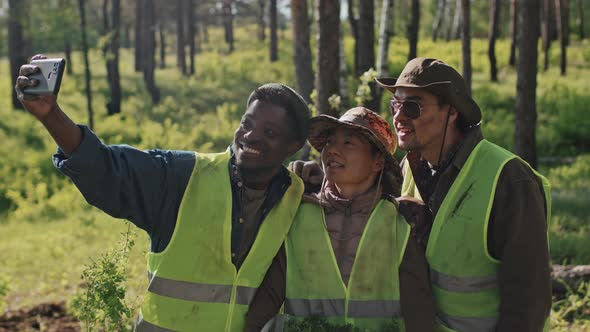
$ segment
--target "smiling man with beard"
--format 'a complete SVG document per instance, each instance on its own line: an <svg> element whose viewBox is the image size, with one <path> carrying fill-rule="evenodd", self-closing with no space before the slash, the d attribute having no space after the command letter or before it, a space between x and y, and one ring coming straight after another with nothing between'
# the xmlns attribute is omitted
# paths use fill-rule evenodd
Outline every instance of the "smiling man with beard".
<svg viewBox="0 0 590 332"><path fill-rule="evenodd" d="M78 126L61 110L54 96L33 97L24 93L23 89L38 83L27 77L39 70L37 66L23 65L15 87L23 106L45 126L60 148L53 158L55 166L72 180L88 202L114 217L127 219L150 234L151 249L147 256L149 284L141 309L136 331L241 331L249 305L266 272L280 249L297 210L303 191L302 181L282 166L283 161L303 145L307 134L310 111L302 97L289 87L277 83L266 84L254 90L246 103L247 109L235 133L233 144L223 153L205 153L165 150L142 151L126 145L104 145L87 126Z"/></svg>

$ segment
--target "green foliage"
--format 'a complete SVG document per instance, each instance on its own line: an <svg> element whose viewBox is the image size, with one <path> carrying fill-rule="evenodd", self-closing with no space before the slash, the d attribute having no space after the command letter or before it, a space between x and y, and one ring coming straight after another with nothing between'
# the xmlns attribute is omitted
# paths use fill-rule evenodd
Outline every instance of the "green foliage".
<svg viewBox="0 0 590 332"><path fill-rule="evenodd" d="M357 89L355 99L357 106L363 106L366 101L370 101L372 98L371 91L371 87L369 84L374 82L374 79L377 78L377 71L371 68L365 72L359 77L360 83Z"/></svg>
<svg viewBox="0 0 590 332"><path fill-rule="evenodd" d="M549 176L553 188L563 190L581 190L590 188L590 154L582 154L577 157L575 162L570 165L561 166L551 169Z"/></svg>
<svg viewBox="0 0 590 332"><path fill-rule="evenodd" d="M76 315L86 326L87 331L132 331L133 324L130 320L133 316L134 308L128 305L125 301L127 275L125 269L130 251L134 244L134 236L129 225L127 232L123 234L124 240L123 246L118 249L111 250L100 256L96 261L92 259L91 264L87 265L81 277L85 284L85 290L79 291L71 301L70 306Z"/></svg>
<svg viewBox="0 0 590 332"><path fill-rule="evenodd" d="M590 283L586 282L587 283L580 283L577 289L571 289L569 286L565 285L568 290L566 298L560 300L554 301L551 316L551 324L552 330L563 331L586 331L590 326Z"/></svg>
<svg viewBox="0 0 590 332"><path fill-rule="evenodd" d="M2 312L4 307L6 303L4 298L5 298L8 293L10 289L10 285L8 277L0 275L0 313Z"/></svg>

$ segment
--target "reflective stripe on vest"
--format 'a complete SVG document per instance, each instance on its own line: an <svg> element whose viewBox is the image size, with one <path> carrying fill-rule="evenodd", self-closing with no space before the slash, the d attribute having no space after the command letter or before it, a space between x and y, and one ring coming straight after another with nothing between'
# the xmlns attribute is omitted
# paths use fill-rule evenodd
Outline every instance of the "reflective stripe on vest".
<svg viewBox="0 0 590 332"><path fill-rule="evenodd" d="M189 301L219 303L230 303L233 285L218 285L198 283L174 280L153 276L150 280L148 291L163 296ZM257 288L241 286L237 286L236 291L236 304L249 305L253 299L256 292Z"/></svg>
<svg viewBox="0 0 590 332"><path fill-rule="evenodd" d="M448 275L434 270L435 269L430 269L431 282L436 286L447 291L454 292L476 292L488 289L493 289L498 287L497 275L483 276L475 276L461 277Z"/></svg>
<svg viewBox="0 0 590 332"><path fill-rule="evenodd" d="M453 330L458 331L465 331L492 332L496 330L497 319L494 317L490 318L480 317L454 317L438 313L436 318L436 322L441 325L446 326Z"/></svg>
<svg viewBox="0 0 590 332"><path fill-rule="evenodd" d="M304 299L287 299L285 302L285 311L295 316L306 317L317 315L328 317L345 315L345 299L327 299L323 300L317 299L310 300ZM397 318L401 317L401 306L399 301L377 300L359 301L361 300L350 300L348 304L348 317L359 318Z"/></svg>
<svg viewBox="0 0 590 332"><path fill-rule="evenodd" d="M138 318L135 329L135 332L176 332L173 330L171 330L160 327L152 324L142 319L141 314Z"/></svg>

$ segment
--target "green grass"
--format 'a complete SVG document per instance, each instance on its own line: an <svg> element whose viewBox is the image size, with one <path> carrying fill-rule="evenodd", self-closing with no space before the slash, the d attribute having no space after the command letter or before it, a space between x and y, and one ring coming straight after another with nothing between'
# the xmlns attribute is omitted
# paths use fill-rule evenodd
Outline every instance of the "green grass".
<svg viewBox="0 0 590 332"><path fill-rule="evenodd" d="M29 115L12 109L10 101L11 86L7 59L0 58L0 155L0 235L0 276L8 276L7 308L14 309L45 301L70 299L81 283L80 275L86 263L119 243L120 233L126 230L126 223L111 218L86 203L71 183L53 168L50 157L56 147L42 126ZM210 42L196 58L197 74L194 78L181 75L175 65L175 55L170 51L167 56L168 67L156 70L156 83L162 92L162 103L153 107L140 74L133 71L133 50L121 50L121 84L123 92L122 114L106 117L107 90L104 60L99 50L91 52L93 104L95 115L95 130L106 143L126 143L142 148L167 148L206 151L220 151L231 141L249 93L260 84L271 81L295 85L290 41L281 38L279 62L269 63L267 45L255 40L255 26L237 30L236 52L227 56L220 30L211 30ZM587 156L590 151L590 120L586 110L590 100L590 42L573 40L568 52L568 76L560 77L558 70L559 53L556 47L552 49L550 70L538 74L537 107L538 115L537 140L539 157ZM581 157L574 165L543 167L542 171L553 184L553 215L549 234L553 263L590 264L590 222L588 157ZM483 131L488 139L510 149L513 145L513 111L516 88L516 72L508 66L508 40L499 40L497 48L500 83L490 83L485 40L472 40L473 94L484 112ZM87 123L86 104L81 53L73 53L74 74L64 78L59 100L64 111L78 123ZM138 230L139 236L130 257L128 299L136 304L146 285L145 260L143 256L149 247L147 236ZM460 42L438 43L420 40L419 55L438 57L459 69L461 63ZM404 39L394 38L390 51L390 71L395 74L400 72L406 61L408 46ZM350 101L356 91L357 79L351 75L348 79ZM346 54L352 54L352 41L345 39ZM352 56L347 56L347 68L352 73ZM388 101L384 97L382 110Z"/></svg>

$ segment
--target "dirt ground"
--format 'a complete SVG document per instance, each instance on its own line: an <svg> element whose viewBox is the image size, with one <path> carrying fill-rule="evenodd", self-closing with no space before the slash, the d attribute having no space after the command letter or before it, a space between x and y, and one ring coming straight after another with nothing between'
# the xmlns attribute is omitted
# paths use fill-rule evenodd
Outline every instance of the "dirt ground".
<svg viewBox="0 0 590 332"><path fill-rule="evenodd" d="M6 312L0 315L0 332L28 332L32 331L55 332L77 332L81 331L80 325L77 319L73 316L67 313L65 303L45 303L37 305L31 308L14 310Z"/></svg>

